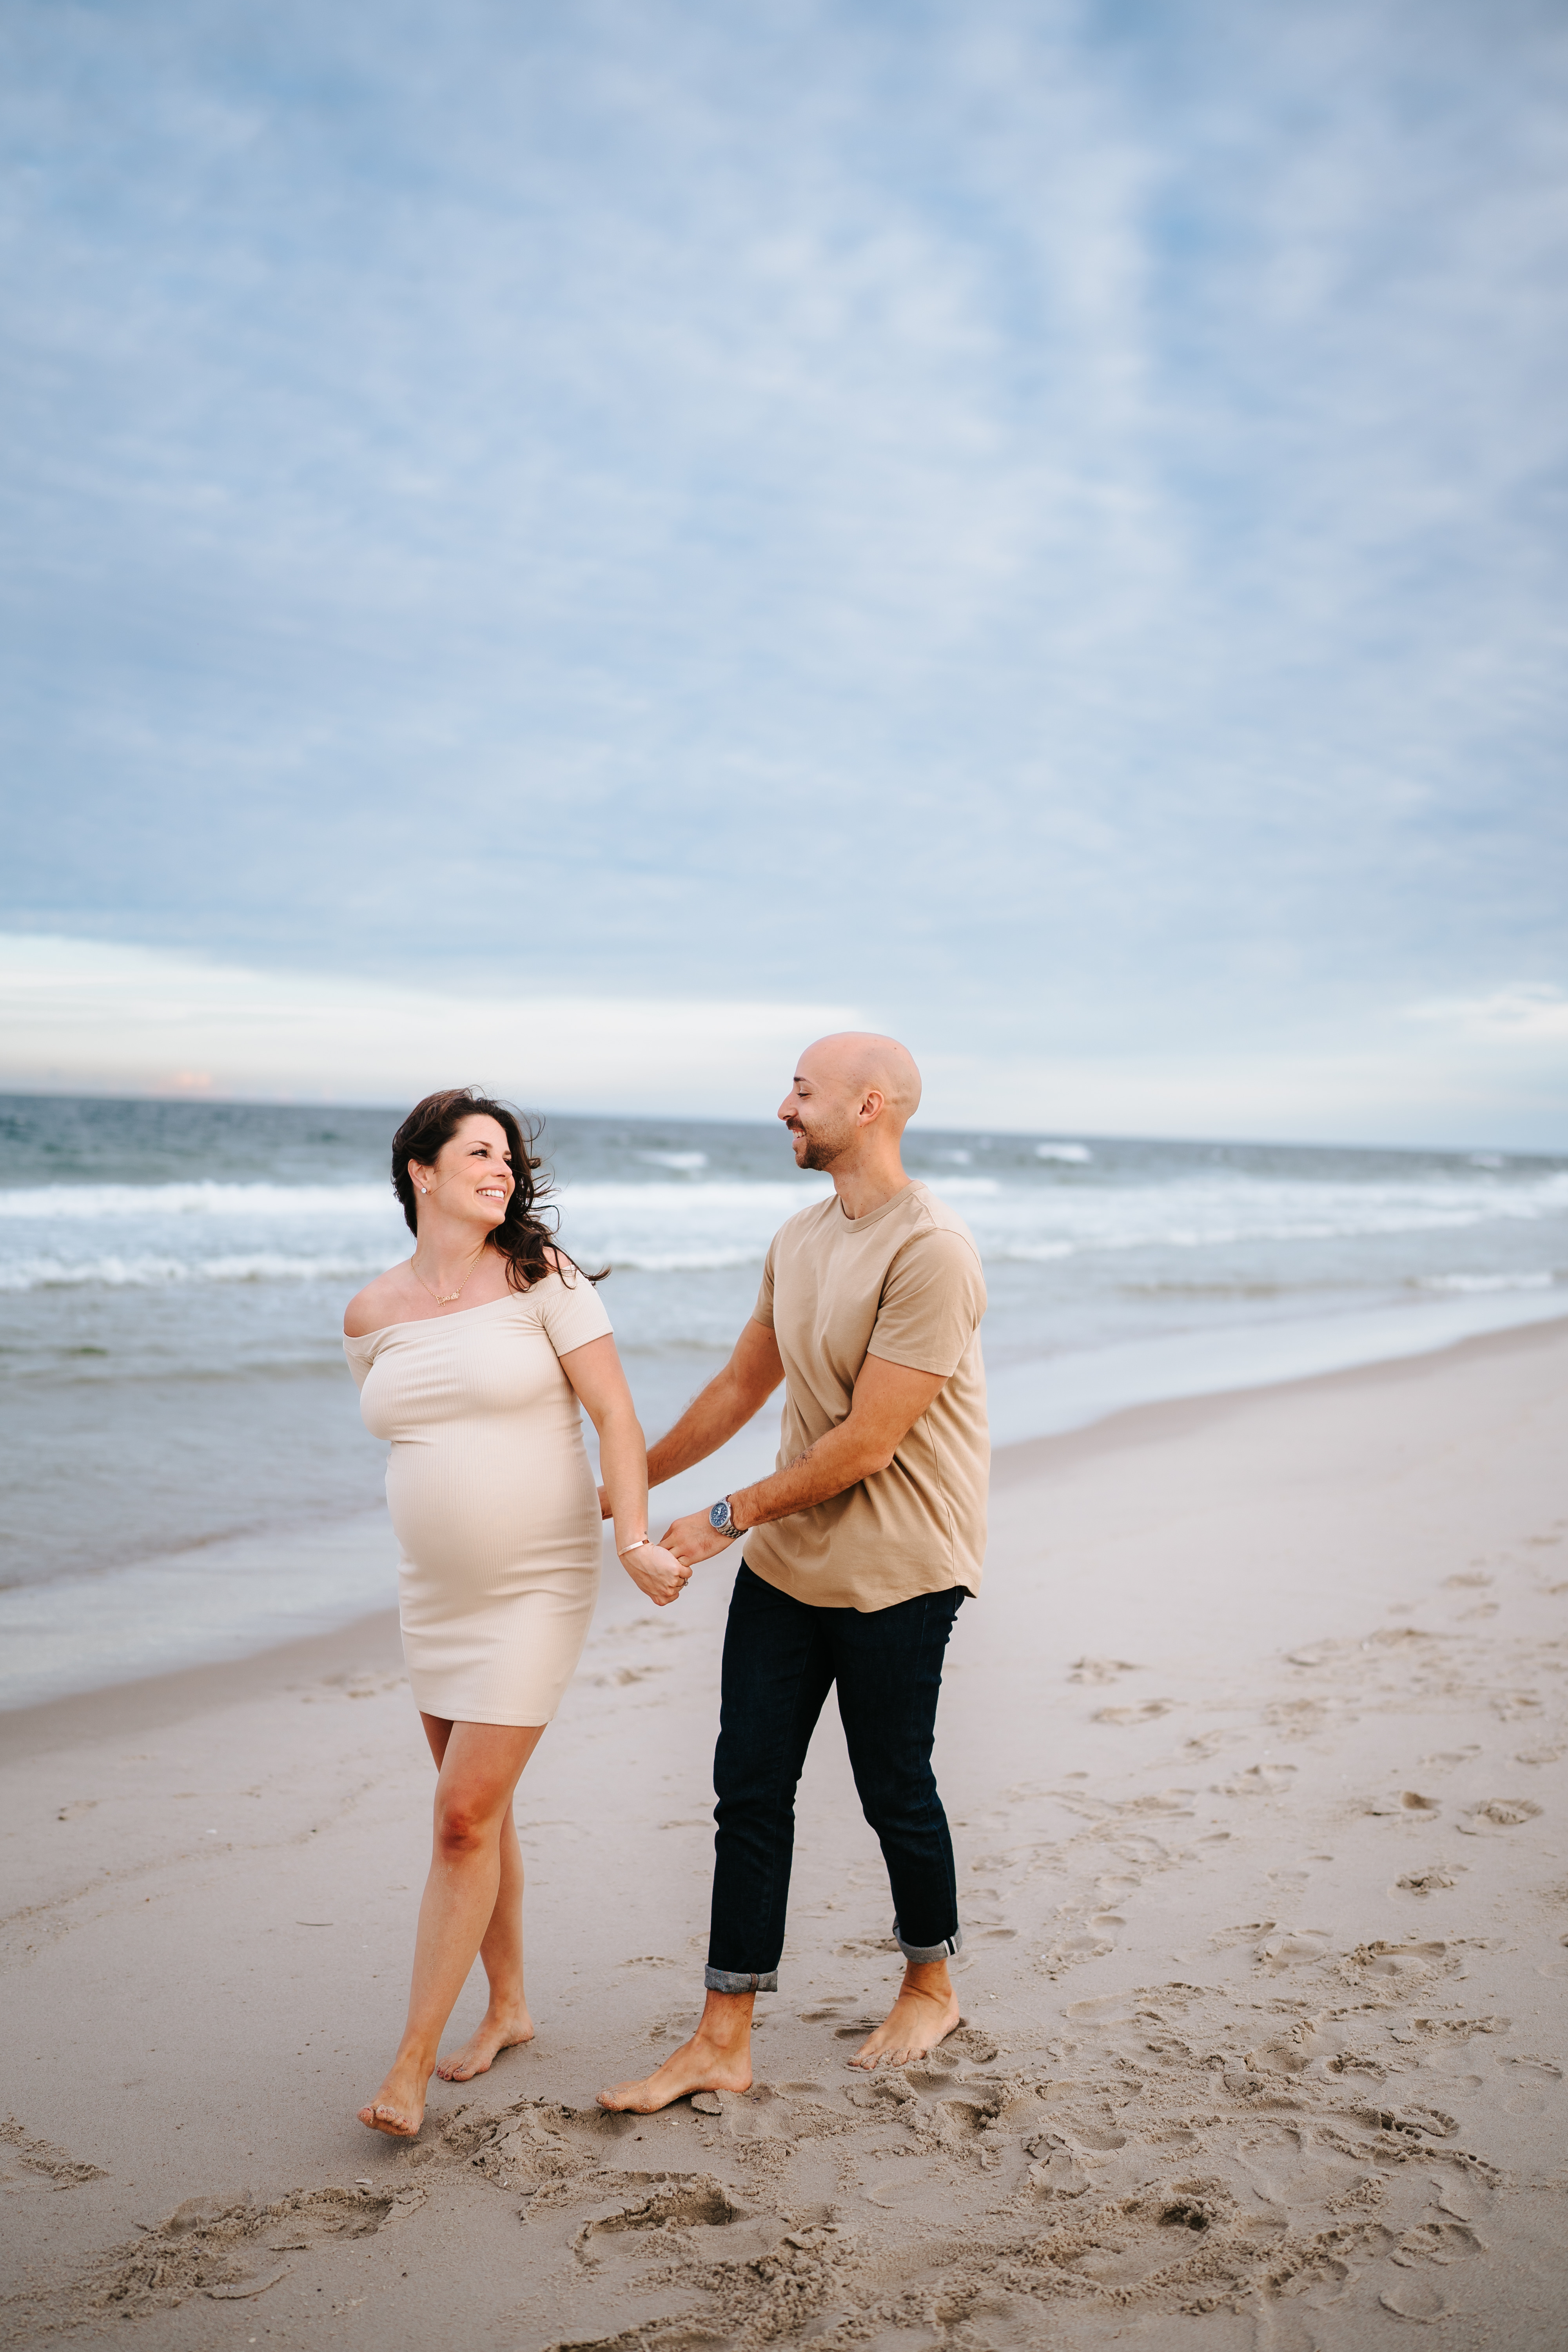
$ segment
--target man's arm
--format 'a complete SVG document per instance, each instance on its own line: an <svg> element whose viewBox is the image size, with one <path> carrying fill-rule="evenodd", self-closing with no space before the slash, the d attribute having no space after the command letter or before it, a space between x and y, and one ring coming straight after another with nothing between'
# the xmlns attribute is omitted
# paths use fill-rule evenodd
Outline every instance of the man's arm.
<svg viewBox="0 0 1568 2352"><path fill-rule="evenodd" d="M868 1356L857 1379L849 1414L785 1468L730 1496L731 1516L742 1529L773 1521L833 1497L889 1465L900 1444L943 1388L947 1378ZM676 1521L661 1539L662 1546L688 1565L725 1549L727 1539L714 1533L704 1512ZM665 1443L669 1444L703 1404L707 1391ZM695 1462L710 1447L689 1456Z"/></svg>
<svg viewBox="0 0 1568 2352"><path fill-rule="evenodd" d="M668 1433L647 1451L647 1477L650 1489L709 1457L747 1423L784 1379L784 1367L773 1329L752 1319L746 1324L725 1367L700 1393ZM601 1515L608 1516L606 1492L600 1487Z"/></svg>

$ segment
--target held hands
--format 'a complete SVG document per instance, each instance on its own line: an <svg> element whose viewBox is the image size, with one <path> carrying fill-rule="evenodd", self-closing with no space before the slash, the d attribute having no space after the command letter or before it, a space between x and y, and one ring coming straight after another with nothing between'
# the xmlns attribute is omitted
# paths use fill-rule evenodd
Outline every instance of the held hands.
<svg viewBox="0 0 1568 2352"><path fill-rule="evenodd" d="M641 1591L658 1606L665 1607L679 1598L691 1574L691 1569L659 1544L643 1545L622 1556L622 1565Z"/></svg>
<svg viewBox="0 0 1568 2352"><path fill-rule="evenodd" d="M675 1521L666 1531L661 1540L667 1551L678 1560L691 1565L712 1557L728 1549L731 1540L714 1531L706 1511L700 1511Z"/></svg>

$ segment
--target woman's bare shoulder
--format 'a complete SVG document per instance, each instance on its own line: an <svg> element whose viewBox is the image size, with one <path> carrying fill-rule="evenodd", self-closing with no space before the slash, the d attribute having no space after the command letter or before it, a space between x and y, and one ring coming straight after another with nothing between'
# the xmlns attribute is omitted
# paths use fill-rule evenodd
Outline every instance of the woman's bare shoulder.
<svg viewBox="0 0 1568 2352"><path fill-rule="evenodd" d="M343 1317L342 1331L346 1338L361 1338L383 1328L398 1319L398 1309L407 1304L403 1265L398 1265L377 1276L350 1301Z"/></svg>

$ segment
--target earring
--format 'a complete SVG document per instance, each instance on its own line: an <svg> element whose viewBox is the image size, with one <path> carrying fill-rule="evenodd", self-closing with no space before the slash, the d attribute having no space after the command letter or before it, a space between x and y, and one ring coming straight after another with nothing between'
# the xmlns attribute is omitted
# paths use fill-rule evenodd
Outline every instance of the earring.
<svg viewBox="0 0 1568 2352"><path fill-rule="evenodd" d="M428 1188L425 1186L421 1185L419 1189L422 1194L426 1194Z"/></svg>

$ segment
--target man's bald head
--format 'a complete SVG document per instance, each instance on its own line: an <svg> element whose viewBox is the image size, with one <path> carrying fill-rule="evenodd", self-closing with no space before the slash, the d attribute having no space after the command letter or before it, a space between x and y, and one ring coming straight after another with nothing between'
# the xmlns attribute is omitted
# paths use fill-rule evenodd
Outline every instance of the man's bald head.
<svg viewBox="0 0 1568 2352"><path fill-rule="evenodd" d="M801 1074L808 1071L844 1094L880 1093L885 1107L883 1114L900 1133L918 1108L921 1092L921 1076L911 1053L899 1040L875 1033L836 1033L811 1045L800 1058Z"/></svg>
<svg viewBox="0 0 1568 2352"><path fill-rule="evenodd" d="M793 1086L779 1112L795 1139L797 1165L822 1170L852 1165L869 1150L874 1162L889 1154L897 1166L899 1139L921 1099L921 1077L912 1055L899 1041L877 1033L840 1033L817 1040L801 1055Z"/></svg>

